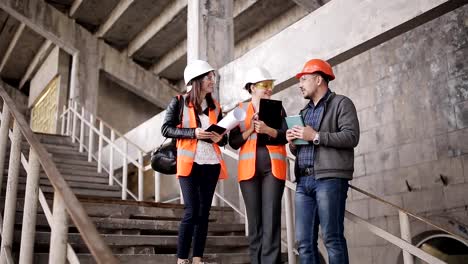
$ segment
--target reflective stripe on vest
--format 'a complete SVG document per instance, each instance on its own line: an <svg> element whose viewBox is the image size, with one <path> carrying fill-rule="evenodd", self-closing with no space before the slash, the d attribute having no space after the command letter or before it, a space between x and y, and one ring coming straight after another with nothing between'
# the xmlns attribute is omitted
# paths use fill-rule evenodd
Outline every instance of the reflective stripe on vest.
<svg viewBox="0 0 468 264"><path fill-rule="evenodd" d="M189 158L193 158L192 159L195 157L195 153L192 151L184 149L178 149L177 154L177 156L184 156Z"/></svg>
<svg viewBox="0 0 468 264"><path fill-rule="evenodd" d="M275 159L285 161L287 160L287 157L286 156L279 153L270 153L270 155L271 159Z"/></svg>

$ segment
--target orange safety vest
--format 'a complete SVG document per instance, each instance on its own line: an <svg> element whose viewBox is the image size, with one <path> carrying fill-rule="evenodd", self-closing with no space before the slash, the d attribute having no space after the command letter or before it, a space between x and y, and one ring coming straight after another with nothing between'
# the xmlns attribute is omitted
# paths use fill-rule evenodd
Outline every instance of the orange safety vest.
<svg viewBox="0 0 468 264"><path fill-rule="evenodd" d="M255 173L256 146L257 140L257 133L253 132L240 149L238 167L238 181L242 181L251 179ZM286 145L267 145L271 161L272 171L273 175L280 180L286 180L287 162ZM238 107L246 111L246 119L239 124L242 133L250 128L251 124L251 119L254 114L254 109L252 103L244 104L240 103Z"/></svg>
<svg viewBox="0 0 468 264"><path fill-rule="evenodd" d="M177 139L177 176L189 176L191 172L194 160L198 139ZM195 115L195 110L192 103L189 103L189 107L184 103L183 110L182 123L177 127L184 128L197 128L196 116ZM223 160L220 148L217 144L213 144L213 146L220 162L221 167L219 179L227 179L227 172L224 160ZM209 111L209 120L210 124L216 124L218 116L221 110L220 105L215 101L216 108L212 110L211 108ZM186 95L184 95L184 102L186 101Z"/></svg>

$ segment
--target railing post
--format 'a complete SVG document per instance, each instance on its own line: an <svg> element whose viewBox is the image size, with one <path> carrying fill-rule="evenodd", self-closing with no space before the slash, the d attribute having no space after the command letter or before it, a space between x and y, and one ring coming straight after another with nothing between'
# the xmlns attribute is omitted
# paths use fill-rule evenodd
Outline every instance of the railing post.
<svg viewBox="0 0 468 264"><path fill-rule="evenodd" d="M79 147L79 151L80 153L83 152L84 148L84 136L85 114L85 110L83 106L81 110L80 127L80 133L79 140L80 142Z"/></svg>
<svg viewBox="0 0 468 264"><path fill-rule="evenodd" d="M3 175L5 160L7 143L9 132L9 126L11 117L10 112L8 105L5 102L3 105L3 110L1 119L0 130L0 173L0 186L0 197L2 192Z"/></svg>
<svg viewBox="0 0 468 264"><path fill-rule="evenodd" d="M90 121L89 133L89 137L88 154L88 162L91 162L92 160L92 156L94 144L94 130L93 132L94 126L94 118L93 114L90 114L90 118L89 123Z"/></svg>
<svg viewBox="0 0 468 264"><path fill-rule="evenodd" d="M65 120L66 116L66 107L64 104L63 109L63 114L61 116L61 135L65 135L65 124L66 118Z"/></svg>
<svg viewBox="0 0 468 264"><path fill-rule="evenodd" d="M400 231L402 239L410 243L412 243L411 238L410 225L409 218L407 214L400 210L399 211ZM414 259L412 255L410 253L403 250L403 260L404 264L412 264L414 263Z"/></svg>
<svg viewBox="0 0 468 264"><path fill-rule="evenodd" d="M154 179L155 187L154 185L155 193L155 202L160 202L161 200L161 174L159 172L155 171L154 172Z"/></svg>
<svg viewBox="0 0 468 264"><path fill-rule="evenodd" d="M72 143L75 143L76 137L75 139L76 134L77 118L78 106L77 102L73 102L73 117L72 134Z"/></svg>
<svg viewBox="0 0 468 264"><path fill-rule="evenodd" d="M247 211L244 205L244 215L245 216L244 218L245 232L245 236L248 236L248 226ZM240 190L240 185L238 188L240 204L241 206L245 204L244 203L244 201L241 189Z"/></svg>
<svg viewBox="0 0 468 264"><path fill-rule="evenodd" d="M54 192L53 211L53 222L51 228L51 236L49 258L49 264L66 264L66 259L68 232L68 217L63 199L59 193L56 191Z"/></svg>
<svg viewBox="0 0 468 264"><path fill-rule="evenodd" d="M18 180L21 158L21 132L16 120L14 122L12 139L8 172L7 188L5 202L3 225L1 234L2 238L1 243L1 250L0 254L1 259L5 259L5 247L9 247L12 248L12 244L13 240L15 220Z"/></svg>
<svg viewBox="0 0 468 264"><path fill-rule="evenodd" d="M287 186L285 189L285 200L286 226L287 243L288 255L288 263L291 264L295 264L296 262L296 257L294 253L295 235L293 210L292 193L291 189Z"/></svg>
<svg viewBox="0 0 468 264"><path fill-rule="evenodd" d="M127 195L128 175L128 167L127 158L128 142L124 140L123 143L123 156L122 163L123 161L122 168L122 200L126 200L127 199Z"/></svg>
<svg viewBox="0 0 468 264"><path fill-rule="evenodd" d="M184 200L181 187L180 188L180 183L179 186L179 194L180 200L179 198L180 204L184 204Z"/></svg>
<svg viewBox="0 0 468 264"><path fill-rule="evenodd" d="M99 132L98 149L98 173L101 173L102 171L102 157L103 139L104 129L104 125L102 120L98 120L100 121L99 128Z"/></svg>
<svg viewBox="0 0 468 264"><path fill-rule="evenodd" d="M67 122L66 135L69 136L71 131L70 132L71 127L71 123L72 119L71 116L72 110L71 110L73 106L73 102L71 98L69 101L67 115L66 113L67 117Z"/></svg>
<svg viewBox="0 0 468 264"><path fill-rule="evenodd" d="M39 187L39 178L40 164L36 153L33 148L30 148L28 164L26 187L22 226L21 241L19 263L22 264L26 264L33 263L33 254L36 226L37 210Z"/></svg>
<svg viewBox="0 0 468 264"><path fill-rule="evenodd" d="M218 206L219 204L219 198L215 195L214 194L212 201L212 206ZM217 189L219 192L219 183L218 183L215 189L215 193Z"/></svg>
<svg viewBox="0 0 468 264"><path fill-rule="evenodd" d="M114 145L113 147L115 140L115 132L112 128L111 130L111 142L109 150L110 151L109 156L109 185L113 186L114 176L114 164L113 166L114 160Z"/></svg>
<svg viewBox="0 0 468 264"><path fill-rule="evenodd" d="M144 199L144 169L143 154L142 152L138 150L138 162L140 167L138 169L138 199L139 201L143 201Z"/></svg>

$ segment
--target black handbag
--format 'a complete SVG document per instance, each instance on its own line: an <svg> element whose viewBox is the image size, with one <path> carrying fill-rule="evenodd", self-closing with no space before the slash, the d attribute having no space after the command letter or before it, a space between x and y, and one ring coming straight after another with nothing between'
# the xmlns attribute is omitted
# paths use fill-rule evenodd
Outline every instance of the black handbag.
<svg viewBox="0 0 468 264"><path fill-rule="evenodd" d="M162 144L158 148L152 152L151 157L151 167L156 171L165 174L176 174L177 170L177 163L176 165L177 155L176 140L172 140L165 144L166 138Z"/></svg>
<svg viewBox="0 0 468 264"><path fill-rule="evenodd" d="M151 154L151 165L152 169L158 172L165 174L176 174L177 170L177 154L176 139L173 139L169 142L165 144L167 137L160 146L155 150ZM180 95L178 96L179 104L179 120L182 120L183 106L184 102L184 98Z"/></svg>

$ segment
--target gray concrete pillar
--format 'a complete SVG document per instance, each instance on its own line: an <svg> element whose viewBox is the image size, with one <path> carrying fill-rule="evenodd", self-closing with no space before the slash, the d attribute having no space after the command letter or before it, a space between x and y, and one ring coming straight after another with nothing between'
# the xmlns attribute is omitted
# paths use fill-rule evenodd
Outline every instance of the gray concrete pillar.
<svg viewBox="0 0 468 264"><path fill-rule="evenodd" d="M232 60L234 55L234 37L233 14L233 0L188 0L187 44L187 61L198 59L207 60L214 68L218 69ZM218 98L218 88L215 92L215 97Z"/></svg>

